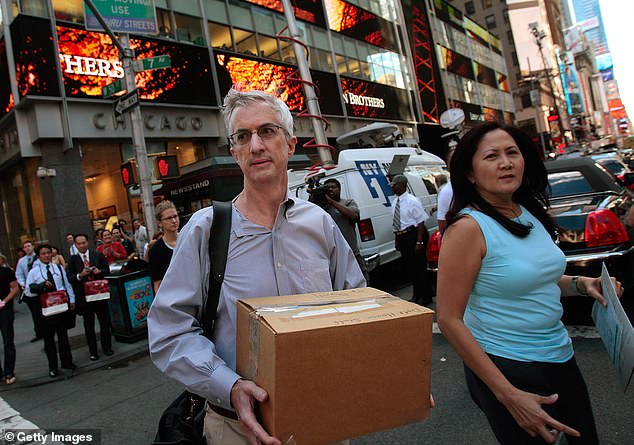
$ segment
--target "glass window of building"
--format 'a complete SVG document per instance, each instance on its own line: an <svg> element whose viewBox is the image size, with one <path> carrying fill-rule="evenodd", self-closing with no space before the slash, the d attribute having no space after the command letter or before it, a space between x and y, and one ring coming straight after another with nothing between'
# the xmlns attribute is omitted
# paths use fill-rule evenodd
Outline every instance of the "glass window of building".
<svg viewBox="0 0 634 445"><path fill-rule="evenodd" d="M55 17L58 20L62 20L77 23L84 23L84 17L83 0L52 0L52 4Z"/></svg>
<svg viewBox="0 0 634 445"><path fill-rule="evenodd" d="M276 30L273 18L273 12L258 8L254 8L254 12L255 30L259 33L271 35L275 35L278 30Z"/></svg>
<svg viewBox="0 0 634 445"><path fill-rule="evenodd" d="M485 21L487 26L487 28L491 29L496 27L496 24L495 15L489 15L485 17Z"/></svg>
<svg viewBox="0 0 634 445"><path fill-rule="evenodd" d="M182 1L184 0L175 1L173 0L169 3L174 12L178 12L193 16L200 16L199 3L195 0ZM130 0L129 3L133 3Z"/></svg>
<svg viewBox="0 0 634 445"><path fill-rule="evenodd" d="M224 1L212 0L203 0L203 5L205 13L207 19L227 24L229 23L226 9L226 5Z"/></svg>
<svg viewBox="0 0 634 445"><path fill-rule="evenodd" d="M287 41L280 41L281 52L282 56L282 61L291 64L296 64L296 60L294 51L292 43Z"/></svg>
<svg viewBox="0 0 634 445"><path fill-rule="evenodd" d="M191 42L203 46L205 43L201 27L201 19L197 17L194 17L178 13L174 13L174 19L176 26L176 33L178 41Z"/></svg>
<svg viewBox="0 0 634 445"><path fill-rule="evenodd" d="M217 23L209 22L208 27L210 35L212 47L216 48L233 50L233 44L230 27Z"/></svg>
<svg viewBox="0 0 634 445"><path fill-rule="evenodd" d="M503 13L503 19L504 23L509 23L508 9L504 9L502 15Z"/></svg>
<svg viewBox="0 0 634 445"><path fill-rule="evenodd" d="M361 70L358 59L348 58L348 63L349 71L350 75L358 77L361 77Z"/></svg>
<svg viewBox="0 0 634 445"><path fill-rule="evenodd" d="M466 1L464 5L466 14L469 15L475 14L475 6L473 1Z"/></svg>
<svg viewBox="0 0 634 445"><path fill-rule="evenodd" d="M371 78L371 73L370 64L360 59L359 64L360 72L360 76L365 79L370 80Z"/></svg>
<svg viewBox="0 0 634 445"><path fill-rule="evenodd" d="M197 162L206 158L205 144L193 141L174 141L167 143L167 155L176 155L177 157L179 168Z"/></svg>
<svg viewBox="0 0 634 445"><path fill-rule="evenodd" d="M231 22L234 26L249 29L254 29L250 8L247 6L244 7L233 4L229 4L229 15Z"/></svg>
<svg viewBox="0 0 634 445"><path fill-rule="evenodd" d="M482 0L482 5L483 9L486 9L492 7L492 0Z"/></svg>
<svg viewBox="0 0 634 445"><path fill-rule="evenodd" d="M335 55L336 59L337 69L339 74L348 74L348 69L346 61L346 59L343 55L337 54Z"/></svg>
<svg viewBox="0 0 634 445"><path fill-rule="evenodd" d="M46 0L31 0L29 1L25 1L17 2L19 6L19 12L30 15L44 17L48 17L48 13L47 4Z"/></svg>
<svg viewBox="0 0 634 445"><path fill-rule="evenodd" d="M334 68L330 51L326 51L319 49L315 48L311 48L310 53L310 60L312 68L328 72L332 72Z"/></svg>
<svg viewBox="0 0 634 445"><path fill-rule="evenodd" d="M255 34L254 32L238 29L234 29L234 35L236 47L236 51L246 54L251 55L257 55L257 44Z"/></svg>
<svg viewBox="0 0 634 445"><path fill-rule="evenodd" d="M156 9L158 32L159 30L159 37L166 38L174 38L173 32L173 28L170 13L168 10L158 8Z"/></svg>
<svg viewBox="0 0 634 445"><path fill-rule="evenodd" d="M277 60L281 60L281 58L279 50L278 41L276 38L259 34L258 33L259 55L262 57Z"/></svg>

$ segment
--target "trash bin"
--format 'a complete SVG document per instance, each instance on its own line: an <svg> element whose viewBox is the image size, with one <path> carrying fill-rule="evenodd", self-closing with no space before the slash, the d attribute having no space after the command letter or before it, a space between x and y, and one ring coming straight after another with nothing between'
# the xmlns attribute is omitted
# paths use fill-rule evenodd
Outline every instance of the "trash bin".
<svg viewBox="0 0 634 445"><path fill-rule="evenodd" d="M129 261L110 264L110 276L106 277L109 283L110 295L110 302L109 306L112 324L113 335L118 342L133 343L147 336L147 315L154 298L153 287L146 261L134 259Z"/></svg>

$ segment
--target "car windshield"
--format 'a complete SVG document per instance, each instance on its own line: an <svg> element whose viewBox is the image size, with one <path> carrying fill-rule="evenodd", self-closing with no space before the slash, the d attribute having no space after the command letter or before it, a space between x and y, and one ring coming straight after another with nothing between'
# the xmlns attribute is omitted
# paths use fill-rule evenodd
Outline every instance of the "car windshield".
<svg viewBox="0 0 634 445"><path fill-rule="evenodd" d="M625 166L618 161L613 159L610 159L606 160L599 160L598 162L612 173L617 176L621 175L625 170Z"/></svg>
<svg viewBox="0 0 634 445"><path fill-rule="evenodd" d="M580 171L568 171L564 172L554 172L548 174L549 190L549 195L554 198L559 197L593 192L592 186Z"/></svg>

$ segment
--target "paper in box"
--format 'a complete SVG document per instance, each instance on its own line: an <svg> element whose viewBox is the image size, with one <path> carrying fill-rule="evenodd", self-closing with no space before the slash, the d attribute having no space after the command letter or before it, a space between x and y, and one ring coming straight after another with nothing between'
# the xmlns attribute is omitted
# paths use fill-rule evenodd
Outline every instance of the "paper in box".
<svg viewBox="0 0 634 445"><path fill-rule="evenodd" d="M239 300L237 308L237 371L243 377L254 381L268 392L270 398L259 406L258 415L267 431L285 442L292 436L298 445L326 444L412 423L428 418L431 374L432 311L373 288Z"/></svg>

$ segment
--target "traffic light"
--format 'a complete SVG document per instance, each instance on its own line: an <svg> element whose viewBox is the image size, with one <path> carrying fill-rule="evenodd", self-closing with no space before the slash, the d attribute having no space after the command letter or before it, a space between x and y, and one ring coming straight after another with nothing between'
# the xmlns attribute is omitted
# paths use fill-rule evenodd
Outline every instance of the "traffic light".
<svg viewBox="0 0 634 445"><path fill-rule="evenodd" d="M173 155L164 155L156 157L156 162L157 176L159 180L175 178L180 176L179 171L177 156Z"/></svg>
<svg viewBox="0 0 634 445"><path fill-rule="evenodd" d="M131 161L125 162L127 163L122 164L120 168L123 185L127 188L128 187L134 186L138 184L138 181L136 173L136 165Z"/></svg>

